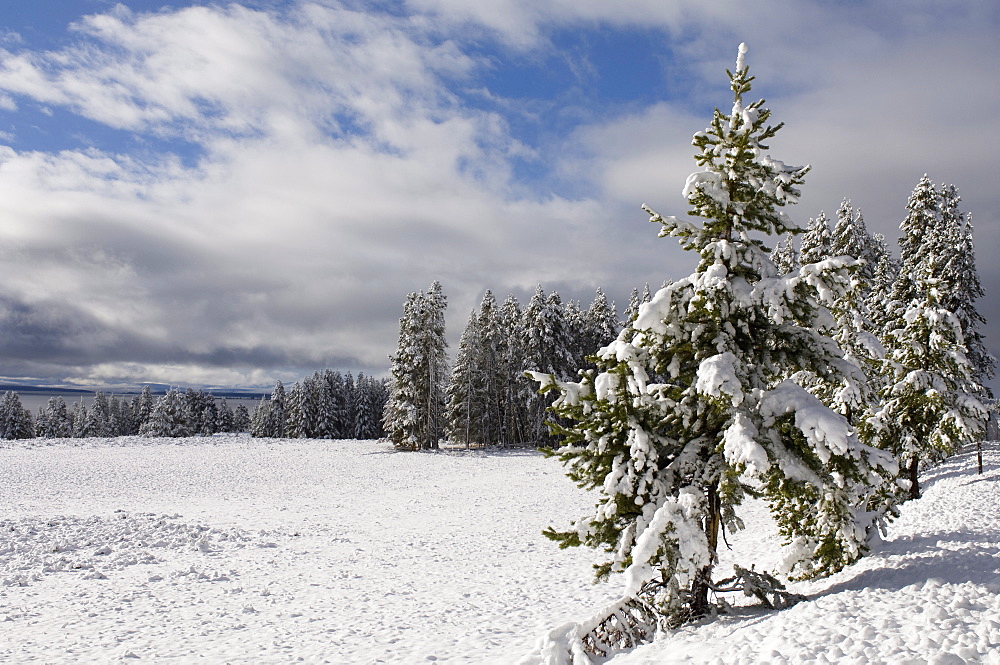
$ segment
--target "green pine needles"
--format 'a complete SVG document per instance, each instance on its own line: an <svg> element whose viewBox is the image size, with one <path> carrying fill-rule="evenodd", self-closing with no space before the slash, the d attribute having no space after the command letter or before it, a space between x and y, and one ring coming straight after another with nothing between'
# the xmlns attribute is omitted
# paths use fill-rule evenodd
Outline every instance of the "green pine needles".
<svg viewBox="0 0 1000 665"><path fill-rule="evenodd" d="M663 216L644 206L663 236L676 237L700 258L695 273L659 290L615 340L590 358L597 368L580 371L580 381L562 381L551 374L531 373L544 390L559 393L554 405L561 446L553 450L576 483L599 494L595 509L562 529L549 529L545 534L563 546L587 545L608 553L597 574L625 573L626 595L653 609L670 626L710 612L718 582L713 576L721 536L744 528L737 512L747 495L767 500L790 552L782 572L800 578L829 574L853 562L865 552L867 539L892 512L890 485L898 469L890 453L862 444L848 420L788 378L802 371L836 386L856 370L826 331L834 324L829 308L849 291L856 262L848 258L828 259L779 276L763 238L801 232L782 209L795 202L808 167L792 167L768 156L766 143L783 125L769 125L770 112L761 101L743 104L751 85L742 44L734 73L728 71L735 100L729 114L716 110L709 127L693 137L701 170L688 178L684 191L694 222Z"/></svg>

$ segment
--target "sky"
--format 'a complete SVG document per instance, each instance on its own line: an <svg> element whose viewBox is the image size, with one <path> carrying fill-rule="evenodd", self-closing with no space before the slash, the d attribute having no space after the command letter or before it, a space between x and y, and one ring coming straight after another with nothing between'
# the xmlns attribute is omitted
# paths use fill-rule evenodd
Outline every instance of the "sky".
<svg viewBox="0 0 1000 665"><path fill-rule="evenodd" d="M513 292L524 305L537 285L588 304L599 286L623 308L632 289L690 274L697 262L671 239L658 239L641 204L675 216L687 212L680 190L696 166L690 137L733 102L724 69L733 67L739 42L746 42L754 89L785 127L769 145L775 159L811 167L800 204L787 211L800 224L850 198L869 227L896 242L908 195L922 175L957 186L975 225L987 343L1000 356L1000 298L1000 155L999 5L993 1L746 1L462 0L335 1L253 0L237 3L150 0L0 0L0 382L106 387L156 382L182 386L255 387L296 380L323 367L384 376L406 294L440 280L449 303L448 326L453 351L469 313L489 288L501 299Z"/></svg>

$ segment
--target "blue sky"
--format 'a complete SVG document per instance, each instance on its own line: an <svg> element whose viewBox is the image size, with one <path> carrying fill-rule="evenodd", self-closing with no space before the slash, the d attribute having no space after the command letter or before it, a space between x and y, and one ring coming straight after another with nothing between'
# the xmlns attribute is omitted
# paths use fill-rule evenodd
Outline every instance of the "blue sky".
<svg viewBox="0 0 1000 665"><path fill-rule="evenodd" d="M236 3L67 1L26 3L0 2L0 264L0 379L99 385L142 382L244 386L296 379L320 367L384 373L405 294L440 279L448 296L452 342L485 289L526 299L537 285L588 302L599 285L622 306L632 288L686 275L695 263L669 240L656 240L640 204L674 215L686 209L679 192L694 165L690 136L708 123L713 107L731 103L725 73L745 40L755 89L786 127L770 147L779 160L813 166L793 218L803 224L824 209L831 215L845 196L862 209L869 228L895 240L908 193L923 174L959 186L964 210L974 215L986 296L980 308L994 322L1000 273L989 259L1000 247L996 110L1000 104L995 68L1000 11L994 2L746 2L550 0L410 0L405 2L265 1ZM1000 351L1000 337L987 332L994 353Z"/></svg>

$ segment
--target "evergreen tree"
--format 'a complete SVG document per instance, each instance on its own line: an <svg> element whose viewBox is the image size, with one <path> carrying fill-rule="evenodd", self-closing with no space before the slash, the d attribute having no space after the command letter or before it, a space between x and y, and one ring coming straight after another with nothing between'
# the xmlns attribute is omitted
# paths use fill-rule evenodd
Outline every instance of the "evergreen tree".
<svg viewBox="0 0 1000 665"><path fill-rule="evenodd" d="M448 425L448 437L451 441L465 444L467 448L474 442L479 442L482 438L478 430L484 419L484 415L481 411L483 406L481 367L480 359L481 347L479 336L479 322L475 311L473 311L461 336L446 395L447 399L446 414Z"/></svg>
<svg viewBox="0 0 1000 665"><path fill-rule="evenodd" d="M584 357L611 342L616 338L620 329L617 318L614 303L609 303L602 289L598 288L594 299L588 309L585 317L587 332L584 348ZM583 361L576 366L584 367Z"/></svg>
<svg viewBox="0 0 1000 665"><path fill-rule="evenodd" d="M987 416L985 407L969 390L973 369L966 358L960 323L954 314L940 306L939 280L933 277L935 267L929 264L909 282L921 296L898 308L893 328L886 339L890 352L886 360L889 379L882 391L883 405L866 426L872 435L896 455L902 468L901 474L910 482L909 498L919 498L918 471L920 464L938 461L958 450L960 446L983 435Z"/></svg>
<svg viewBox="0 0 1000 665"><path fill-rule="evenodd" d="M862 262L856 273L859 281L860 297L866 300L872 287L877 265L882 256L882 248L879 243L868 231L860 209L855 209L849 199L844 199L837 211L837 220L832 235L831 256L850 256Z"/></svg>
<svg viewBox="0 0 1000 665"><path fill-rule="evenodd" d="M72 437L73 433L72 428L72 422L64 398L60 396L56 396L48 399L45 409L44 432L39 432L39 436L43 436L49 438L67 438Z"/></svg>
<svg viewBox="0 0 1000 665"><path fill-rule="evenodd" d="M168 437L185 437L191 435L183 396L175 389L171 388L167 393L157 399L149 418L140 431L143 436Z"/></svg>
<svg viewBox="0 0 1000 665"><path fill-rule="evenodd" d="M133 399L132 409L133 413L135 433L140 432L142 427L148 420L153 408L153 399L149 385L144 385L140 394Z"/></svg>
<svg viewBox="0 0 1000 665"><path fill-rule="evenodd" d="M856 371L844 371L838 380L832 382L812 377L797 376L797 380L829 406L846 417L856 427L877 405L877 387L880 383L879 372L885 349L875 333L876 328L868 311L869 291L874 278L878 247L877 243L868 233L860 211L855 211L850 201L845 198L837 212L838 219L831 237L830 254L838 257L847 256L858 262L851 275L850 288L829 305L835 320L829 332Z"/></svg>
<svg viewBox="0 0 1000 665"><path fill-rule="evenodd" d="M884 235L876 233L872 235L871 254L874 267L872 285L867 298L867 304L874 331L879 337L885 331L892 316L893 309L889 304L888 296L892 291L900 270L900 263L890 254Z"/></svg>
<svg viewBox="0 0 1000 665"><path fill-rule="evenodd" d="M243 403L239 403L233 413L233 432L248 432L250 429L250 423L251 419L247 408Z"/></svg>
<svg viewBox="0 0 1000 665"><path fill-rule="evenodd" d="M286 403L286 391L281 381L277 380L270 396L270 407L268 411L267 437L280 438L285 437Z"/></svg>
<svg viewBox="0 0 1000 665"><path fill-rule="evenodd" d="M239 431L235 428L234 421L234 416L233 412L229 406L226 398L222 396L218 409L218 419L216 425L216 431L229 433Z"/></svg>
<svg viewBox="0 0 1000 665"><path fill-rule="evenodd" d="M79 401L75 403L72 415L73 433L73 437L80 438L87 436L87 429L88 411L83 396Z"/></svg>
<svg viewBox="0 0 1000 665"><path fill-rule="evenodd" d="M249 432L253 437L260 438L270 438L274 436L273 431L273 426L274 422L271 413L273 406L272 402L266 398L262 398L254 410L249 423Z"/></svg>
<svg viewBox="0 0 1000 665"><path fill-rule="evenodd" d="M629 302L625 310L623 319L620 323L620 328L624 328L634 320L638 314L639 305L640 305L638 288L633 288L629 298Z"/></svg>
<svg viewBox="0 0 1000 665"><path fill-rule="evenodd" d="M312 386L316 393L315 397L316 405L315 432L314 436L318 438L331 439L336 438L340 429L338 407L339 401L334 395L335 383L331 370L316 373L313 378Z"/></svg>
<svg viewBox="0 0 1000 665"><path fill-rule="evenodd" d="M498 369L497 373L500 383L498 390L500 411L500 446L519 446L527 441L527 409L535 390L523 373L526 366L524 345L524 316L517 298L511 294L507 296L499 311L497 326L499 331Z"/></svg>
<svg viewBox="0 0 1000 665"><path fill-rule="evenodd" d="M903 235L899 239L901 259L900 267L891 292L891 300L895 301L892 311L908 307L913 300L922 300L926 294L920 292L917 283L927 266L934 265L938 274L929 276L936 279L946 262L947 249L944 244L949 241L943 231L939 196L933 184L925 173L911 193L906 206L907 214L900 226Z"/></svg>
<svg viewBox="0 0 1000 665"><path fill-rule="evenodd" d="M576 371L572 339L559 294L554 292L546 297L540 285L524 312L523 341L523 361L527 368L564 379L574 375ZM525 433L527 440L540 443L548 440L546 423L549 419L546 412L552 401L550 397L540 394L533 394L527 404L526 425Z"/></svg>
<svg viewBox="0 0 1000 665"><path fill-rule="evenodd" d="M327 390L322 394L322 399L325 403L324 430L323 436L328 436L332 438L346 438L349 434L350 426L348 420L348 399L346 393L346 383L343 376L339 371L325 370L323 375Z"/></svg>
<svg viewBox="0 0 1000 665"><path fill-rule="evenodd" d="M386 380L378 380L372 377L365 377L363 382L364 386L362 403L364 416L359 418L355 437L359 439L378 439L384 437L386 433L382 426L384 408L389 396Z"/></svg>
<svg viewBox="0 0 1000 665"><path fill-rule="evenodd" d="M289 438L307 438L309 434L308 424L307 401L303 384L297 381L289 391L286 398L285 436Z"/></svg>
<svg viewBox="0 0 1000 665"><path fill-rule="evenodd" d="M107 437L111 435L110 424L110 404L106 395L102 392L98 391L95 395L88 414L85 428L86 436L93 437Z"/></svg>
<svg viewBox="0 0 1000 665"><path fill-rule="evenodd" d="M370 435L373 423L376 419L374 404L370 397L372 389L369 383L369 378L363 373L358 373L356 388L355 427L351 437L360 440L378 437Z"/></svg>
<svg viewBox="0 0 1000 665"><path fill-rule="evenodd" d="M477 443L486 446L494 446L502 443L504 389L507 382L503 360L506 334L500 323L500 311L493 293L487 289L477 311L473 311L461 338L447 393L448 402L447 411L449 434L451 440L468 444Z"/></svg>
<svg viewBox="0 0 1000 665"><path fill-rule="evenodd" d="M397 447L414 450L438 448L445 426L445 385L448 379L444 315L446 300L439 282L434 282L426 294L420 292L408 294L400 324L399 342L396 353L390 356L392 381L390 396L384 412L384 427L389 437Z"/></svg>
<svg viewBox="0 0 1000 665"><path fill-rule="evenodd" d="M34 436L40 438L53 438L47 435L48 428L46 409L40 405L34 421Z"/></svg>
<svg viewBox="0 0 1000 665"><path fill-rule="evenodd" d="M21 439L34 438L35 434L34 420L30 412L24 408L17 393L13 391L6 391L0 399L0 439Z"/></svg>
<svg viewBox="0 0 1000 665"><path fill-rule="evenodd" d="M568 446L557 451L575 482L600 494L595 510L562 531L549 530L546 534L564 546L584 544L603 548L612 558L598 568L599 575L624 570L628 593L657 608L673 624L709 611L709 595L721 530L742 528L736 512L747 490L768 499L780 533L790 544L787 570L802 578L836 571L865 553L865 533L876 526L888 507L871 505L871 483L883 486L897 469L886 452L861 444L848 422L784 376L803 370L832 379L851 369L832 340L815 328L828 315L823 307L849 288L850 259L833 259L779 278L765 248L751 233L782 234L798 230L781 209L796 199L807 168L790 167L767 155L765 142L782 127L767 125L771 113L759 101L743 106L751 82L741 48L735 73L729 74L735 102L729 115L716 110L710 128L695 135L696 161L705 169L690 176L683 191L701 225L647 211L662 228L660 235L679 237L683 247L701 256L695 273L660 290L631 326L600 354L598 368L582 373L580 382L563 382L551 373L535 375L545 388L560 393L554 410L570 424L557 428Z"/></svg>
<svg viewBox="0 0 1000 665"><path fill-rule="evenodd" d="M955 315L960 325L967 352L967 358L973 370L972 378L984 395L990 394L985 385L995 374L996 359L987 350L984 338L978 327L986 322L976 308L975 301L985 295L976 266L971 215L963 215L959 209L960 197L955 185L943 185L939 190L942 225L946 240L947 255L942 267L939 288L941 305Z"/></svg>
<svg viewBox="0 0 1000 665"><path fill-rule="evenodd" d="M209 436L215 433L218 413L214 397L202 389L195 390L188 387L183 394L184 414L189 432L193 435L197 434Z"/></svg>
<svg viewBox="0 0 1000 665"><path fill-rule="evenodd" d="M567 368L576 368L583 367L586 361L585 359L590 350L591 334L586 314L582 309L579 301L570 299L564 306L560 301L561 316L566 334L566 346L569 357L566 363Z"/></svg>
<svg viewBox="0 0 1000 665"><path fill-rule="evenodd" d="M354 432L356 428L357 411L358 407L357 400L357 387L352 373L348 372L344 378L344 424L341 430L341 438L352 438Z"/></svg>
<svg viewBox="0 0 1000 665"><path fill-rule="evenodd" d="M783 242L779 242L771 253L771 259L775 266L778 274L783 275L788 274L799 268L799 256L794 244L794 237L792 233L787 233Z"/></svg>
<svg viewBox="0 0 1000 665"><path fill-rule="evenodd" d="M799 249L799 259L800 265L806 265L818 262L833 256L832 251L833 238L828 219L823 211L815 218L809 220L806 232L802 234Z"/></svg>

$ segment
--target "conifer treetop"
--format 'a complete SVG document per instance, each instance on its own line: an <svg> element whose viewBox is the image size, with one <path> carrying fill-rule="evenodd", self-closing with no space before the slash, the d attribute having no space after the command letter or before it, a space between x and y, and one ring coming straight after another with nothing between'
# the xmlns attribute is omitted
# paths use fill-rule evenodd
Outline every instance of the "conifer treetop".
<svg viewBox="0 0 1000 665"><path fill-rule="evenodd" d="M769 234L799 233L803 231L779 209L797 201L800 194L798 187L811 167L789 166L767 154L768 146L765 142L776 135L784 124L769 125L770 110L763 107L764 99L745 105L743 97L751 90L752 77L745 62L746 45L740 44L735 72L727 70L734 99L731 113L725 114L716 107L710 126L694 135L692 144L700 150L694 160L704 169L689 176L681 193L692 207L688 214L703 219L701 227L673 216L664 217L644 205L653 222L663 224L659 235L679 237L684 248L698 250L707 260L709 245L720 242L735 242L740 245L761 248L762 241L749 239L748 232L759 232Z"/></svg>

